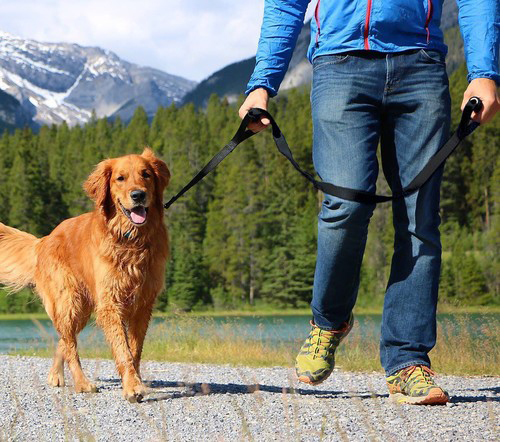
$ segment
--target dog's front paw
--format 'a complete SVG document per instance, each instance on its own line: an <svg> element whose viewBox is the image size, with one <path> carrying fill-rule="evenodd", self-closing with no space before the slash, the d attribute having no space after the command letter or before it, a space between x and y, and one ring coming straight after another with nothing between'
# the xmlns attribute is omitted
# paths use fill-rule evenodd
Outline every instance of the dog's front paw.
<svg viewBox="0 0 522 442"><path fill-rule="evenodd" d="M131 403L142 402L143 398L147 393L147 389L144 385L140 383L131 388L124 389L123 394L124 398Z"/></svg>

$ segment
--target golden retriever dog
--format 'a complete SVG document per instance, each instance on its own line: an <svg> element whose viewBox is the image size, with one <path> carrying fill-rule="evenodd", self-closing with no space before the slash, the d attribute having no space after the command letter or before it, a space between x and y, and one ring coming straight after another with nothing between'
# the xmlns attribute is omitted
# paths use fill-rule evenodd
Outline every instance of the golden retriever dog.
<svg viewBox="0 0 522 442"><path fill-rule="evenodd" d="M83 373L77 350L77 335L84 327L94 311L96 315L96 322L103 330L110 346L122 381L124 398L132 402L141 401L146 391L140 376L140 362L143 344L155 299L163 287L166 263L168 256L168 238L164 221L163 192L170 179L170 173L165 163L156 157L148 147L140 155L131 155L101 161L84 184L84 190L95 203L94 211L64 221L47 236L39 238L0 223L0 283L15 291L31 286L39 296L60 337L48 379L50 386L64 387L64 360L69 365L76 392L96 392L96 387Z"/></svg>

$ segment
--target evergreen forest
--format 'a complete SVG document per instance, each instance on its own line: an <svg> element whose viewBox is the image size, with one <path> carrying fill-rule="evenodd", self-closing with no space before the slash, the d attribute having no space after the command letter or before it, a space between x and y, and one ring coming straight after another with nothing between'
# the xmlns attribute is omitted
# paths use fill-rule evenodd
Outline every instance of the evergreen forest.
<svg viewBox="0 0 522 442"><path fill-rule="evenodd" d="M208 309L242 309L253 305L280 308L307 306L311 299L315 262L317 218L322 196L277 152L268 129L244 142L217 169L166 211L171 250L164 291L157 300L156 310L168 312ZM165 201L187 183L234 134L240 122L237 113L239 103L230 104L214 95L210 98L206 110L191 106L160 108L150 122L143 109L138 108L129 124L95 117L83 127L62 125L41 128L37 134L26 128L3 134L0 139L0 222L39 236L46 235L64 219L92 210L92 204L83 192L82 184L99 160L142 151L144 146L150 146L169 166L173 178L165 194ZM455 306L498 305L500 293L500 120L499 115L464 141L446 163L441 198L443 261L439 302ZM382 304L388 276L394 237L390 204L378 205L373 215L362 269L358 305L378 307ZM312 171L312 132L309 89L299 88L280 95L271 102L270 110L281 127L298 163L306 170ZM28 291L9 296L0 290L0 313L42 311L41 303ZM462 95L467 86L465 65L450 76L453 130L459 121ZM380 173L378 191L388 193L388 186Z"/></svg>

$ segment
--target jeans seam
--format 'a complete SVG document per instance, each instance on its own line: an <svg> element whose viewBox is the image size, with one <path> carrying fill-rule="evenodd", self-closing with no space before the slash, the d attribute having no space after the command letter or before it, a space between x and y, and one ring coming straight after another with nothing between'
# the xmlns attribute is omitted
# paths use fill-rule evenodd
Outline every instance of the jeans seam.
<svg viewBox="0 0 522 442"><path fill-rule="evenodd" d="M385 59L386 63L386 77L385 81L384 94L386 94L389 90L390 72L389 59L389 55L388 53Z"/></svg>

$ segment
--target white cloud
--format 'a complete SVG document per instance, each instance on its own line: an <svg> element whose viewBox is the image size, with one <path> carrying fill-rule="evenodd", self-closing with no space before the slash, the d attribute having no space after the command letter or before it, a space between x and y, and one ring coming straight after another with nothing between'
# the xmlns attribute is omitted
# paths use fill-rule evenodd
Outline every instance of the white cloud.
<svg viewBox="0 0 522 442"><path fill-rule="evenodd" d="M142 65L150 66L191 79L199 81L228 64L255 55L263 13L263 0L201 0L197 1L181 0L2 0L2 12L0 16L0 29L25 38L48 42L68 42L88 46L99 46L112 51L124 59Z"/></svg>

